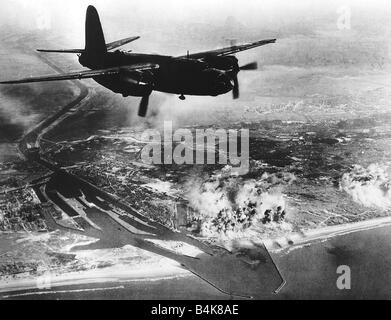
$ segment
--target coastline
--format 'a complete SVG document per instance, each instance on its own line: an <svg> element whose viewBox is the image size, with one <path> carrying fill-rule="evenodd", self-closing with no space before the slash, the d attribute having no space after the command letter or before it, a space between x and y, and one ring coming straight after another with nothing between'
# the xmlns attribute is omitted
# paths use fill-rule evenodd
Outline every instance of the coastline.
<svg viewBox="0 0 391 320"><path fill-rule="evenodd" d="M49 273L33 278L14 280L0 281L0 294L3 299L7 293L17 292L27 290L35 290L39 289L38 284L42 281L46 284L51 284L44 292L50 292L51 288L77 285L104 284L111 283L115 284L132 281L152 281L167 280L191 276L192 273L181 267L179 263L169 259L154 264L133 266L120 265L106 268L75 272L71 272L55 275ZM283 237L264 240L265 248L272 254L277 254L285 250L288 252L307 246L320 241L325 241L331 238L356 232L385 227L391 225L391 216L387 217L377 218L366 221L363 221L341 225L325 227L318 229L306 230L301 233L296 233Z"/></svg>
<svg viewBox="0 0 391 320"><path fill-rule="evenodd" d="M349 223L324 227L316 229L301 230L301 232L293 233L289 235L273 239L268 239L263 241L266 248L273 253L277 253L283 250L288 249L292 250L309 244L312 242L324 240L334 237L351 233L383 227L391 225L391 215L386 217L374 218L369 220Z"/></svg>
<svg viewBox="0 0 391 320"><path fill-rule="evenodd" d="M52 275L48 272L35 278L5 281L0 281L0 293L4 297L4 293L16 292L26 290L34 290L38 289L45 290L50 290L56 287L78 285L83 285L101 283L110 283L136 281L156 281L176 278L190 276L190 272L180 267L179 263L168 261L167 262L150 265L140 265L135 268L132 266L127 269L125 265L111 267L99 270L98 269L79 272L69 272L57 275Z"/></svg>

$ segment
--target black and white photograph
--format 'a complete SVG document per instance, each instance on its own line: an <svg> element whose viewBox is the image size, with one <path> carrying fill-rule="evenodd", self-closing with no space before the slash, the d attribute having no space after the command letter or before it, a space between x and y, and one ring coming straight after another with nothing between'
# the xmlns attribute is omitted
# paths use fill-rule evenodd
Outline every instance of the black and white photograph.
<svg viewBox="0 0 391 320"><path fill-rule="evenodd" d="M0 0L0 300L121 300L154 301L140 319L193 318L243 314L242 302L265 300L391 300L391 2L384 0L185 0ZM176 300L195 301L178 307Z"/></svg>

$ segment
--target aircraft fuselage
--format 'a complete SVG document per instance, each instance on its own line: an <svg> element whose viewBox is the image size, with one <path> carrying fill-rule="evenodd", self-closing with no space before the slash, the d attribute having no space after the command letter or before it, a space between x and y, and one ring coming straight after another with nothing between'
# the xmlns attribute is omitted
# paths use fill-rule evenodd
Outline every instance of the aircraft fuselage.
<svg viewBox="0 0 391 320"><path fill-rule="evenodd" d="M117 51L113 52L108 52L102 56L98 57L89 57L84 54L80 56L79 60L82 65L91 69L119 67L124 66L124 71L117 75L103 76L95 77L94 80L114 92L120 93L124 96L144 96L150 94L152 90L175 94L192 95L206 95L215 96L229 92L233 87L232 78L228 72L216 68L205 62L193 59L183 58L176 58L171 56L131 53ZM127 71L125 67L131 65L141 63L150 63L159 65L159 68L146 71ZM133 79L138 79L141 84L135 84ZM148 85L141 85L144 83L148 83ZM128 80L131 77L132 81Z"/></svg>

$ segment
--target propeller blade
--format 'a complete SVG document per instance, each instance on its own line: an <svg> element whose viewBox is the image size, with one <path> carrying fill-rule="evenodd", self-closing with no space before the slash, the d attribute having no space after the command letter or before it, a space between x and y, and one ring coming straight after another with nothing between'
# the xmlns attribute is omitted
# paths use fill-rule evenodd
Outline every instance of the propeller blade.
<svg viewBox="0 0 391 320"><path fill-rule="evenodd" d="M240 66L240 70L256 70L258 69L258 65L257 62L252 62L250 63L249 63L241 67Z"/></svg>
<svg viewBox="0 0 391 320"><path fill-rule="evenodd" d="M143 97L142 98L139 105L138 116L143 117L145 117L147 112L149 101L149 95Z"/></svg>
<svg viewBox="0 0 391 320"><path fill-rule="evenodd" d="M239 97L239 84L237 76L236 75L233 79L234 83L234 86L232 91L233 95L233 99L238 99Z"/></svg>

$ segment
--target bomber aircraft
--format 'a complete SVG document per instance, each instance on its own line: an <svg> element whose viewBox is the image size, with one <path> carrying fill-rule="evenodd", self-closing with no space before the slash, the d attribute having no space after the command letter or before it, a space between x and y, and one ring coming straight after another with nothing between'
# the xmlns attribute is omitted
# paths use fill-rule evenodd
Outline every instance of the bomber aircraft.
<svg viewBox="0 0 391 320"><path fill-rule="evenodd" d="M0 82L0 84L15 84L35 82L91 78L103 86L116 93L121 93L124 97L131 96L142 97L139 107L138 116L146 117L150 93L154 90L174 94L178 94L180 99L184 100L186 95L217 96L232 91L234 100L239 97L239 85L237 75L240 70L252 70L257 69L257 63L253 62L240 67L234 54L238 52L275 42L277 39L269 39L241 45L235 45L228 47L176 57L164 55L134 53L117 50L112 50L138 39L138 36L127 38L106 44L98 12L93 6L88 6L86 15L85 36L85 49L64 49L54 50L38 49L39 52L74 53L79 55L79 61L81 65L91 69L68 73L27 78L16 80Z"/></svg>

